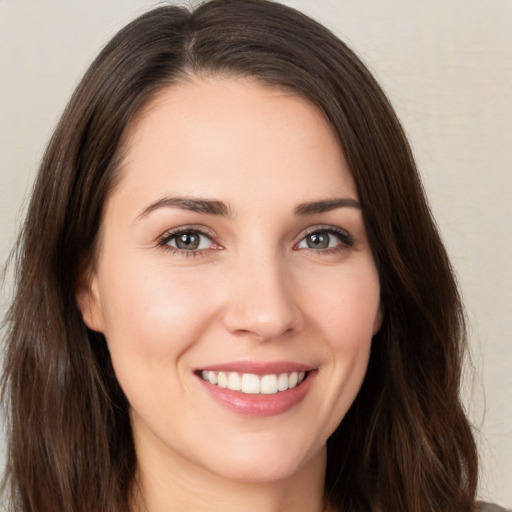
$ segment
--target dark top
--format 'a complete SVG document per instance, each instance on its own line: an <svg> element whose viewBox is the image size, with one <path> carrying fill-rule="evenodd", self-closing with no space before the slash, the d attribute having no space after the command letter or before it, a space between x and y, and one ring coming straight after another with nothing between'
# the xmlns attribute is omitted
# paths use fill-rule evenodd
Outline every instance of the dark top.
<svg viewBox="0 0 512 512"><path fill-rule="evenodd" d="M505 509L501 507L494 504L479 502L477 508L477 512L512 512L508 509Z"/></svg>

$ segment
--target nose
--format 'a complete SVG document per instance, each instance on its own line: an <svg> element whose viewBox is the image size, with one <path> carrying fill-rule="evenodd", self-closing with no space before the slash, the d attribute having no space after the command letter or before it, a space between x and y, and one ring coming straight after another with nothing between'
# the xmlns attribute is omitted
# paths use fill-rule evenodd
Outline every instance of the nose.
<svg viewBox="0 0 512 512"><path fill-rule="evenodd" d="M224 323L227 330L238 335L246 335L262 341L272 340L299 330L303 324L303 316L296 300L291 272L276 258L270 258L240 262L236 271L230 277L228 302L224 315Z"/></svg>

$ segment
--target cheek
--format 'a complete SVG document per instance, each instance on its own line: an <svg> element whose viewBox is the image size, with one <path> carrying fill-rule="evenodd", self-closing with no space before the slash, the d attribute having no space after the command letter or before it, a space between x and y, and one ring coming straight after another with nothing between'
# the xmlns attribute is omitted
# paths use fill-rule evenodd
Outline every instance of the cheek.
<svg viewBox="0 0 512 512"><path fill-rule="evenodd" d="M323 389L330 390L323 395L320 406L322 413L329 419L326 425L326 432L329 436L339 424L355 399L365 376L376 322L380 315L379 311L380 293L378 276L373 264L371 261L368 265L348 266L343 270L335 270L324 282L323 292L317 288L312 298L312 315L315 319L315 325L318 331L322 332L325 354L332 364L326 365L325 370L319 374Z"/></svg>
<svg viewBox="0 0 512 512"><path fill-rule="evenodd" d="M214 309L214 294L205 293L204 282L189 277L186 272L173 272L164 264L148 265L147 261L142 265L136 265L110 273L111 279L104 285L105 335L116 376L133 409L142 412L146 418L160 417L162 422L170 428L171 419L163 415L165 401L181 404L183 387L182 379L186 374L186 354L198 343L209 323Z"/></svg>
<svg viewBox="0 0 512 512"><path fill-rule="evenodd" d="M323 280L323 287L309 287L313 291L312 302L316 319L326 330L330 343L342 350L355 350L361 345L367 346L380 322L380 291L378 275L373 263L369 261L366 265L360 265L333 272Z"/></svg>
<svg viewBox="0 0 512 512"><path fill-rule="evenodd" d="M205 284L198 279L194 279L186 272L172 272L163 262L150 265L145 261L140 265L135 263L127 268L109 272L107 268L104 275L113 276L104 280L103 306L105 321L105 333L113 359L129 359L136 355L145 359L148 364L160 364L169 359L175 359L178 354L194 343L198 339L207 319L211 317L215 308L214 302L215 294L205 293Z"/></svg>
<svg viewBox="0 0 512 512"><path fill-rule="evenodd" d="M334 383L341 378L340 387L347 387L352 390L349 394L354 399L365 376L376 322L379 315L379 289L377 277L369 279L370 275L364 274L349 280L345 280L342 291L338 295L338 299L332 296L329 314L329 341L334 363L335 374L333 378Z"/></svg>

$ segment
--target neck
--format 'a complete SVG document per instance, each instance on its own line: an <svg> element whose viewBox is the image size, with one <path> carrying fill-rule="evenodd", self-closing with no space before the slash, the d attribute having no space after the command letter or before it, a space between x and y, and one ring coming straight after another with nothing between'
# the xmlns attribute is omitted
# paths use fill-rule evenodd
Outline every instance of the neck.
<svg viewBox="0 0 512 512"><path fill-rule="evenodd" d="M277 481L265 482L240 481L224 478L182 459L165 457L154 453L150 459L139 457L138 474L138 482L135 486L132 503L132 512L238 512L242 510L246 512L325 512L329 510L324 504L324 487L326 456L327 451L323 450L308 461L292 475Z"/></svg>

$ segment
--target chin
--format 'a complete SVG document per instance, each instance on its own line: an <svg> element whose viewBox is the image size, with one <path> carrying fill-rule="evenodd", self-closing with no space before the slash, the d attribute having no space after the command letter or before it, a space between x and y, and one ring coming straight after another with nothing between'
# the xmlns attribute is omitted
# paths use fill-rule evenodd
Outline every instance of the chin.
<svg viewBox="0 0 512 512"><path fill-rule="evenodd" d="M307 474L314 468L316 473L319 467L324 468L326 459L326 452L325 447L313 455L301 453L294 453L286 442L281 444L280 449L262 448L245 452L234 449L220 460L222 464L215 468L211 464L209 469L224 478L242 483L265 484L286 480L301 473Z"/></svg>

